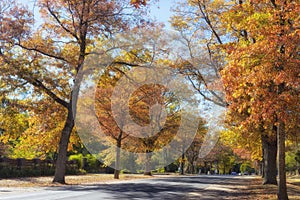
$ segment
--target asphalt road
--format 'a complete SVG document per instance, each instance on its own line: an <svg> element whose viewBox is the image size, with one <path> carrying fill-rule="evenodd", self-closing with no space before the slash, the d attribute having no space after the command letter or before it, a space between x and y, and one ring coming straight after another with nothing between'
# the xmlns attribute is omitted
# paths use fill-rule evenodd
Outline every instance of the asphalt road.
<svg viewBox="0 0 300 200"><path fill-rule="evenodd" d="M0 200L69 200L106 200L115 199L122 200L128 199L145 200L168 199L172 200L191 199L228 199L228 194L234 193L235 197L239 195L237 191L237 187L244 187L243 182L250 177L228 176L183 176L179 177L156 178L150 179L142 179L103 184L87 185L79 185L73 186L69 185L60 187L52 187L20 188L0 188Z"/></svg>

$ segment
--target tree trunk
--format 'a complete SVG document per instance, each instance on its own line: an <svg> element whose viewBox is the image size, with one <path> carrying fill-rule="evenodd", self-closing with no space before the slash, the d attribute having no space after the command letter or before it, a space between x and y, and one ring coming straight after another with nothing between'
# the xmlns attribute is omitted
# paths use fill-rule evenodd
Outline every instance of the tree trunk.
<svg viewBox="0 0 300 200"><path fill-rule="evenodd" d="M263 159L260 163L260 167L259 165L260 169L259 173L261 173L258 175L262 176L263 179L264 177L264 168Z"/></svg>
<svg viewBox="0 0 300 200"><path fill-rule="evenodd" d="M215 173L217 174L221 173L219 171L219 161L217 161L219 160L215 161Z"/></svg>
<svg viewBox="0 0 300 200"><path fill-rule="evenodd" d="M184 175L184 162L185 154L183 153L181 158L180 169L180 174L183 175Z"/></svg>
<svg viewBox="0 0 300 200"><path fill-rule="evenodd" d="M81 68L83 67L83 64L85 56L85 40L82 40L83 43L80 48L81 49L79 58L77 68L76 67L77 73L76 77L74 80L74 85L70 95L70 100L67 107L67 118L63 129L61 134L58 153L58 157L56 163L55 173L53 181L54 182L65 184L65 176L66 166L67 156L67 152L70 136L75 124L76 110L80 87L83 77L84 72L81 72Z"/></svg>
<svg viewBox="0 0 300 200"><path fill-rule="evenodd" d="M277 142L276 137L269 137L265 135L262 135L262 144L264 151L263 149L264 156L263 154L264 160L263 158L264 166L264 171L263 180L263 184L270 184L277 185L276 174L276 167L277 147Z"/></svg>
<svg viewBox="0 0 300 200"><path fill-rule="evenodd" d="M192 174L196 174L197 173L195 163L194 165L194 161L193 160L191 167Z"/></svg>
<svg viewBox="0 0 300 200"><path fill-rule="evenodd" d="M278 200L288 200L287 189L286 184L286 180L285 159L285 139L286 135L285 130L285 125L282 120L278 119L278 115L277 117L278 121L277 129L278 151L278 173L279 177L278 192ZM281 41L281 39L283 39L285 33L285 29L284 27L286 22L286 18L283 13L287 4L287 1L283 1L283 4L281 5L280 20L281 31L279 35ZM285 58L285 44L281 44L280 48L280 52L281 56L279 57L280 63L276 68L278 72L279 73L283 71L286 60L281 58ZM279 97L286 90L286 84L285 82L278 84L277 93Z"/></svg>
<svg viewBox="0 0 300 200"><path fill-rule="evenodd" d="M120 153L121 143L121 139L118 139L117 143L116 152L116 157L115 166L114 175L114 179L119 179L120 169Z"/></svg>
<svg viewBox="0 0 300 200"><path fill-rule="evenodd" d="M265 176L265 169L264 165L265 161L264 156L265 152L264 154L264 149L263 138L262 141L262 160L260 166L261 164L261 175L263 179Z"/></svg>
<svg viewBox="0 0 300 200"><path fill-rule="evenodd" d="M279 122L277 129L278 150L278 168L279 174L278 172L279 177L278 192L278 200L288 200L287 190L286 183L286 179L285 160L285 126L283 122Z"/></svg>
<svg viewBox="0 0 300 200"><path fill-rule="evenodd" d="M66 169L67 153L68 145L70 136L74 126L74 120L72 111L72 107L73 106L69 105L67 118L63 129L61 134L59 146L58 155L56 163L55 173L53 181L58 183L65 184L65 175Z"/></svg>
<svg viewBox="0 0 300 200"><path fill-rule="evenodd" d="M204 174L207 174L207 162L204 162Z"/></svg>
<svg viewBox="0 0 300 200"><path fill-rule="evenodd" d="M145 169L144 175L150 176L152 175L151 170L151 155L150 151L147 150L146 152L146 156Z"/></svg>

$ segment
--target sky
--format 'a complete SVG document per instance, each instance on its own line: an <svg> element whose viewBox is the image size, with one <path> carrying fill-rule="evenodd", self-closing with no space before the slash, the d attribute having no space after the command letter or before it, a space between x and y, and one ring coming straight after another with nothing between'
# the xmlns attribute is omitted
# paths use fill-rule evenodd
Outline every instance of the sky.
<svg viewBox="0 0 300 200"><path fill-rule="evenodd" d="M168 21L169 20L171 15L172 15L171 10L172 6L173 8L176 3L175 4L175 0L157 0L159 1L151 4L150 5L150 16L157 20L157 21L165 23L165 24L167 28L171 26L170 25ZM19 2L28 6L30 9L33 8L34 3L38 2L36 1L38 0L16 0ZM38 9L39 8L35 8L34 11L35 15L38 16L39 16ZM38 20L37 18L36 20Z"/></svg>
<svg viewBox="0 0 300 200"><path fill-rule="evenodd" d="M169 27L169 25L168 21L172 15L171 10L172 6L173 8L175 4L174 0L159 0L159 2L151 5L150 11L150 15L156 19L157 21L164 22L167 27Z"/></svg>

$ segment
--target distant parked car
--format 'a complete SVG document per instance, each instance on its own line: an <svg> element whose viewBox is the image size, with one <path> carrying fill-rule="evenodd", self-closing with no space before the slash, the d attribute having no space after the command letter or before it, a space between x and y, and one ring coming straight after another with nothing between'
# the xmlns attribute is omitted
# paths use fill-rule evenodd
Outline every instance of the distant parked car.
<svg viewBox="0 0 300 200"><path fill-rule="evenodd" d="M237 173L235 172L231 172L231 175L237 175Z"/></svg>
<svg viewBox="0 0 300 200"><path fill-rule="evenodd" d="M248 173L247 171L242 174L244 175L249 175L249 171Z"/></svg>

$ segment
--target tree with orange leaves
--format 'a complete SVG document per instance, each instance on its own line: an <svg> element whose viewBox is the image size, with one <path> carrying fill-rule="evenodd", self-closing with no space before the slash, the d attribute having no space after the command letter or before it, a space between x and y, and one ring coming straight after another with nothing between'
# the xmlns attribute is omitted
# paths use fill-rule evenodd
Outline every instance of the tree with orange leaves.
<svg viewBox="0 0 300 200"><path fill-rule="evenodd" d="M296 1L272 1L240 1L240 4L229 10L224 16L225 21L228 25L228 29L233 36L238 38L238 41L227 44L225 48L228 54L228 63L222 72L222 78L225 86L228 102L230 102L229 109L231 115L239 114L243 117L240 126L242 128L252 127L265 130L271 136L277 138L279 159L278 162L279 180L278 191L278 199L283 200L288 199L286 189L285 160L285 140L286 134L296 126L298 126L300 118L299 113L299 86L300 81L299 76L300 72L299 45L300 37L299 20L300 4Z"/></svg>
<svg viewBox="0 0 300 200"><path fill-rule="evenodd" d="M117 32L121 32L133 26L133 21L140 23L138 12L132 12L133 4L136 8L139 4L145 4L145 1L133 1L79 0L59 0L55 1L47 0L39 0L37 3L41 16L41 25L37 27L34 23L33 14L26 8L7 0L0 2L0 26L1 30L0 39L0 48L1 76L9 84L15 84L15 87L22 87L25 85L33 85L34 91L42 95L46 95L62 107L65 112L64 124L61 131L55 174L53 182L65 183L65 172L67 157L67 151L70 135L74 127L74 118L75 114L72 107L76 105L81 81L80 71L82 70L85 59L91 52L93 46L99 37L109 37Z"/></svg>

